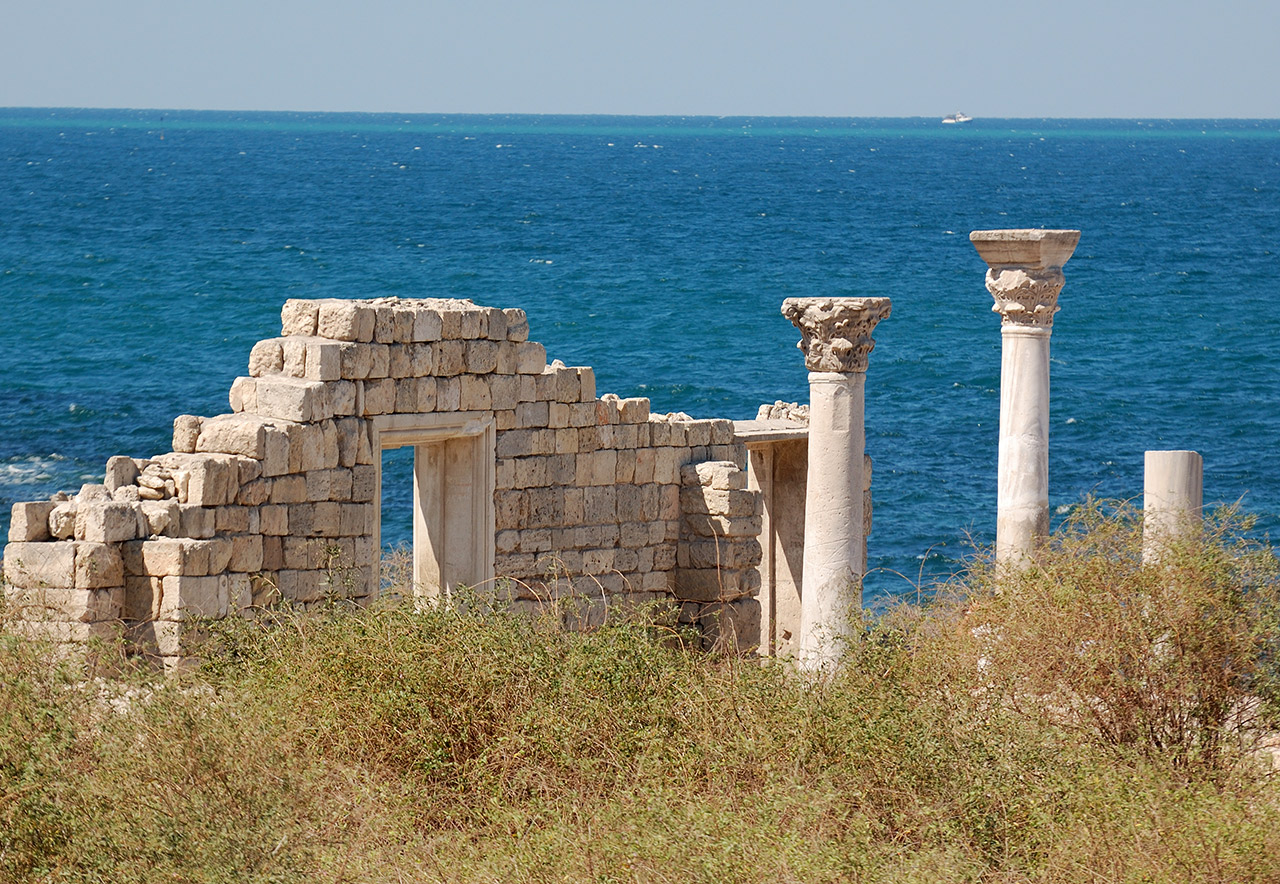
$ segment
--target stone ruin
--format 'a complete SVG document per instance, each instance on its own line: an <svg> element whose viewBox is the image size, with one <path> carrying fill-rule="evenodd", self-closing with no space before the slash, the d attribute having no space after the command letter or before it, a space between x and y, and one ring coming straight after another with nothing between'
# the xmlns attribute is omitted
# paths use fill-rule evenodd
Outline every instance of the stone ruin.
<svg viewBox="0 0 1280 884"><path fill-rule="evenodd" d="M696 420L682 414L652 414L649 399L597 395L593 370L548 361L543 345L530 340L526 313L455 300L289 300L282 309L282 334L253 346L247 372L230 389L230 413L210 417L180 416L174 421L173 451L147 458L111 457L103 483L45 501L15 504L4 559L8 618L24 634L63 643L123 635L130 649L174 666L196 650L203 622L286 603L308 609L338 598L364 604L380 594L382 451L407 445L414 450L413 593L424 598L445 598L461 585L487 591L517 610L535 610L554 601L578 627L593 628L613 612L651 601L675 604L680 621L700 629L704 644L775 655L798 648L808 460L808 408L776 403L752 421ZM870 512L870 469L863 465L859 384L856 451L857 537L863 567ZM887 311L887 301L858 337L839 328L825 358L846 361L852 337L864 373L871 324Z"/></svg>

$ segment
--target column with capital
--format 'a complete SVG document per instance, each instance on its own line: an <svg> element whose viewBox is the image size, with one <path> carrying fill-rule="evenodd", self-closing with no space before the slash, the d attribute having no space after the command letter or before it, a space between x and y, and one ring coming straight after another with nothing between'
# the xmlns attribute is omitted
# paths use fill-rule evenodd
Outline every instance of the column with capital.
<svg viewBox="0 0 1280 884"><path fill-rule="evenodd" d="M871 335L877 323L890 315L891 303L887 298L790 298L784 301L781 312L803 333L798 346L804 352L810 387L810 407L800 634L797 652L800 666L813 669L828 667L839 661L845 641L858 622L861 610L861 582L866 567L864 547L864 386L869 354L874 345Z"/></svg>
<svg viewBox="0 0 1280 884"><path fill-rule="evenodd" d="M1048 465L1050 337L1059 294L1065 282L1062 268L1077 247L1079 230L1024 229L975 231L969 237L988 267L985 285L996 301L992 310L1002 315L1002 351L999 434L996 563L1019 567L1029 562L1037 544L1049 532Z"/></svg>

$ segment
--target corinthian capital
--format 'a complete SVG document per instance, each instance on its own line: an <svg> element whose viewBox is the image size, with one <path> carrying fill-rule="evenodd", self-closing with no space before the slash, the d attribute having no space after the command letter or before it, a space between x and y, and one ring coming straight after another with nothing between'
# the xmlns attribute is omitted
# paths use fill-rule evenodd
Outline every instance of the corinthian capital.
<svg viewBox="0 0 1280 884"><path fill-rule="evenodd" d="M875 346L871 334L877 323L890 315L891 303L889 298L791 298L783 301L782 314L800 329L803 337L797 346L804 352L807 370L817 372L863 372L867 371L868 355Z"/></svg>
<svg viewBox="0 0 1280 884"><path fill-rule="evenodd" d="M1064 274L1060 268L1037 271L1029 271L1022 269L1000 269L992 268L987 271L985 280L987 289L996 300L992 310L1001 314L1002 324L1036 328L1052 328L1054 314L1060 309L1057 305L1058 296L1065 282Z"/></svg>
<svg viewBox="0 0 1280 884"><path fill-rule="evenodd" d="M1058 308L1057 299L1065 281L1062 268L1073 253L1079 241L1080 232L1075 230L1015 229L1003 230L972 231L969 238L989 268L986 275L986 287L995 299L993 311L1002 314L1002 325L1050 329Z"/></svg>

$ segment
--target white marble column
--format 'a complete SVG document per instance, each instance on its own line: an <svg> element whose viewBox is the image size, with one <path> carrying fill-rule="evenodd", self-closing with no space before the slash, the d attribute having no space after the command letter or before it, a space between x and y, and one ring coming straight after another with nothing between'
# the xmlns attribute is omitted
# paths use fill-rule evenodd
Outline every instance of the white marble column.
<svg viewBox="0 0 1280 884"><path fill-rule="evenodd" d="M876 324L890 314L891 304L888 298L792 298L783 302L782 311L803 333L798 346L804 353L810 381L810 410L800 633L797 655L800 666L811 669L828 668L840 660L845 641L861 620L861 581L866 567L864 539L864 387L868 356L874 345L871 334Z"/></svg>
<svg viewBox="0 0 1280 884"><path fill-rule="evenodd" d="M1195 530L1200 523L1203 500L1203 459L1197 452L1186 450L1151 450L1145 452L1144 487L1143 561L1151 562L1158 557L1161 543Z"/></svg>
<svg viewBox="0 0 1280 884"><path fill-rule="evenodd" d="M1002 315L1002 352L998 471L996 559L998 563L1019 566L1029 562L1038 541L1049 533L1048 466L1050 338L1058 296L1065 282L1062 267L1075 251L1080 231L1026 229L975 231L969 237L988 267L985 285L996 301L992 310Z"/></svg>

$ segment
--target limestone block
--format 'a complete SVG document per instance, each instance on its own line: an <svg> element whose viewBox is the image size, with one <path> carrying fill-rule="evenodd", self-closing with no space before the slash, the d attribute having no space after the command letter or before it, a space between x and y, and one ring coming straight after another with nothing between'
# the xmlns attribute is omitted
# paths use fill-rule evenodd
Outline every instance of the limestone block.
<svg viewBox="0 0 1280 884"><path fill-rule="evenodd" d="M574 484L576 480L576 465L577 459L576 455L553 455L545 457L547 485L565 486Z"/></svg>
<svg viewBox="0 0 1280 884"><path fill-rule="evenodd" d="M563 489L540 487L530 489L526 492L528 503L528 513L523 527L532 528L544 528L557 527L563 523L563 504L564 494Z"/></svg>
<svg viewBox="0 0 1280 884"><path fill-rule="evenodd" d="M142 576L205 576L220 571L224 568L213 568L211 562L211 548L216 545L210 540L198 540L187 538L164 538L155 540L130 542L122 545L123 564L127 574Z"/></svg>
<svg viewBox="0 0 1280 884"><path fill-rule="evenodd" d="M163 594L163 578L151 576L126 576L121 616L126 620L143 621L152 620L159 616L160 604Z"/></svg>
<svg viewBox="0 0 1280 884"><path fill-rule="evenodd" d="M239 490L239 461L236 456L226 454L198 453L193 455L182 455L180 460L172 460L171 470L178 487L178 499L182 503L204 506L218 506L233 503Z"/></svg>
<svg viewBox="0 0 1280 884"><path fill-rule="evenodd" d="M656 512L650 513L646 512L646 497L642 488L632 484L617 484L615 488L617 503L617 521L622 522L640 522L652 516L657 516Z"/></svg>
<svg viewBox="0 0 1280 884"><path fill-rule="evenodd" d="M538 402L526 402L516 405L516 417L519 426L525 428L543 428L549 426L549 404L543 400Z"/></svg>
<svg viewBox="0 0 1280 884"><path fill-rule="evenodd" d="M340 457L339 440L336 422L332 420L326 420L320 424L322 447L322 461L324 469L333 469L340 466Z"/></svg>
<svg viewBox="0 0 1280 884"><path fill-rule="evenodd" d="M256 380L256 404L252 411L257 414L298 422L321 421L333 416L326 385L322 382L279 376Z"/></svg>
<svg viewBox="0 0 1280 884"><path fill-rule="evenodd" d="M435 351L430 344L422 343L406 344L406 349L410 362L409 375L417 377L433 376L435 369Z"/></svg>
<svg viewBox="0 0 1280 884"><path fill-rule="evenodd" d="M623 450L621 448L617 453L616 482L626 484L633 482L636 462L636 451L632 449Z"/></svg>
<svg viewBox="0 0 1280 884"><path fill-rule="evenodd" d="M654 452L654 481L660 484L676 484L679 480L679 471L681 464L678 450L673 448L657 448Z"/></svg>
<svg viewBox="0 0 1280 884"><path fill-rule="evenodd" d="M587 575L599 575L611 570L614 566L615 551L611 549L594 549L583 551L583 557L582 572Z"/></svg>
<svg viewBox="0 0 1280 884"><path fill-rule="evenodd" d="M364 465L358 465L352 469L352 501L357 502L368 502L373 501L375 493L377 472L372 466Z"/></svg>
<svg viewBox="0 0 1280 884"><path fill-rule="evenodd" d="M278 573L278 588L280 593L284 598L297 602L312 602L322 600L325 596L325 587L322 573L314 570L283 570Z"/></svg>
<svg viewBox="0 0 1280 884"><path fill-rule="evenodd" d="M215 533L215 517L214 510L195 504L179 504L180 524L179 532L180 536L198 539L212 537Z"/></svg>
<svg viewBox="0 0 1280 884"><path fill-rule="evenodd" d="M169 535L179 529L181 515L179 503L173 499L162 501L143 501L138 505L145 525L146 536Z"/></svg>
<svg viewBox="0 0 1280 884"><path fill-rule="evenodd" d="M9 541L19 543L45 541L50 540L49 517L57 503L53 501L42 501L40 502L20 502L13 505L11 513L11 520L8 537Z"/></svg>
<svg viewBox="0 0 1280 884"><path fill-rule="evenodd" d="M466 343L459 340L443 340L433 345L434 353L435 377L448 377L457 375L466 371Z"/></svg>
<svg viewBox="0 0 1280 884"><path fill-rule="evenodd" d="M316 301L310 300L287 299L281 311L282 325L282 335L294 335L311 336L317 334L317 323L320 304Z"/></svg>
<svg viewBox="0 0 1280 884"><path fill-rule="evenodd" d="M114 493L119 487L131 485L135 482L139 472L137 465L132 458L125 456L116 456L108 459L105 474L104 484L108 491Z"/></svg>
<svg viewBox="0 0 1280 884"><path fill-rule="evenodd" d="M615 483L617 471L617 452L612 450L601 450L590 455L592 466L590 482L585 484L596 486L611 485Z"/></svg>
<svg viewBox="0 0 1280 884"><path fill-rule="evenodd" d="M493 374L486 378L491 396L491 406L494 411L515 410L519 404L519 380L513 375L503 375Z"/></svg>
<svg viewBox="0 0 1280 884"><path fill-rule="evenodd" d="M700 606L696 622L703 636L704 649L737 654L748 653L756 649L760 644L761 612L760 602L754 598L741 598L726 602L719 602Z"/></svg>
<svg viewBox="0 0 1280 884"><path fill-rule="evenodd" d="M284 353L281 339L267 339L258 342L254 345L251 351L248 364L248 372L251 377L259 377L281 373L284 369Z"/></svg>
<svg viewBox="0 0 1280 884"><path fill-rule="evenodd" d="M271 504L291 504L304 502L307 498L307 490L305 474L297 473L277 478L272 485L270 500Z"/></svg>
<svg viewBox="0 0 1280 884"><path fill-rule="evenodd" d="M287 569L300 569L305 570L321 567L323 563L323 557L321 551L322 544L313 538L289 536L282 539L283 567Z"/></svg>
<svg viewBox="0 0 1280 884"><path fill-rule="evenodd" d="M488 374L496 371L499 348L497 342L490 340L475 340L465 342L465 359L466 371L472 374Z"/></svg>
<svg viewBox="0 0 1280 884"><path fill-rule="evenodd" d="M374 343L370 349L372 360L368 378L375 379L387 378L390 374L390 345Z"/></svg>
<svg viewBox="0 0 1280 884"><path fill-rule="evenodd" d="M683 516L683 529L688 535L707 537L753 537L759 535L761 528L761 516L731 516L698 514L690 513Z"/></svg>
<svg viewBox="0 0 1280 884"><path fill-rule="evenodd" d="M396 318L397 308L390 304L380 304L374 308L375 318L373 340L378 343L389 344L396 342Z"/></svg>
<svg viewBox="0 0 1280 884"><path fill-rule="evenodd" d="M119 545L87 541L75 541L74 586L78 589L98 589L112 587L124 587L124 573L122 555Z"/></svg>
<svg viewBox="0 0 1280 884"><path fill-rule="evenodd" d="M303 378L305 371L305 344L306 338L300 337L281 338L283 365L282 374L296 378Z"/></svg>
<svg viewBox="0 0 1280 884"><path fill-rule="evenodd" d="M443 324L442 337L448 340L476 339L487 336L487 313L486 308L477 307L469 302L454 301L442 312Z"/></svg>
<svg viewBox="0 0 1280 884"><path fill-rule="evenodd" d="M248 573L235 573L227 575L228 589L228 614L233 615L239 615L244 616L253 605L252 588L252 579Z"/></svg>
<svg viewBox="0 0 1280 884"><path fill-rule="evenodd" d="M362 380L370 376L373 366L373 350L371 344L345 343L339 346L339 369L341 377L348 380Z"/></svg>
<svg viewBox="0 0 1280 884"><path fill-rule="evenodd" d="M159 620L181 621L204 617L221 618L227 615L229 596L229 581L225 576L167 576L163 578Z"/></svg>
<svg viewBox="0 0 1280 884"><path fill-rule="evenodd" d="M505 555L511 553L516 552L519 546L522 534L527 533L517 530L505 530L497 532L495 536L495 550L498 555Z"/></svg>
<svg viewBox="0 0 1280 884"><path fill-rule="evenodd" d="M517 428L517 421L515 415L515 411L513 410L494 410L494 426L499 432Z"/></svg>
<svg viewBox="0 0 1280 884"><path fill-rule="evenodd" d="M317 334L321 337L342 341L369 342L373 340L376 318L375 309L357 302L333 299L320 302L317 323Z"/></svg>
<svg viewBox="0 0 1280 884"><path fill-rule="evenodd" d="M597 524L616 523L618 519L617 504L617 489L613 484L584 488L585 521L589 524Z"/></svg>
<svg viewBox="0 0 1280 884"><path fill-rule="evenodd" d="M759 566L762 555L762 551L759 543L753 539L749 541L732 541L725 539L681 542L677 548L677 566L681 568L742 570Z"/></svg>
<svg viewBox="0 0 1280 884"><path fill-rule="evenodd" d="M412 341L416 343L437 341L441 339L443 328L443 321L441 312L437 309L418 306L413 309L413 318Z"/></svg>
<svg viewBox="0 0 1280 884"><path fill-rule="evenodd" d="M637 484L646 484L654 481L654 476L656 460L656 451L652 448L642 448L636 451L636 457L633 480Z"/></svg>
<svg viewBox="0 0 1280 884"><path fill-rule="evenodd" d="M541 375L546 367L546 351L541 343L525 341L519 344L517 350L517 373L524 374Z"/></svg>
<svg viewBox="0 0 1280 884"><path fill-rule="evenodd" d="M488 411L492 409L492 400L490 387L487 378L472 374L465 374L459 377L461 386L460 393L460 410L467 411Z"/></svg>
<svg viewBox="0 0 1280 884"><path fill-rule="evenodd" d="M69 588L74 586L75 564L75 544L70 542L11 542L4 549L3 563L5 580L14 587L35 589L47 587L58 587Z"/></svg>
<svg viewBox="0 0 1280 884"><path fill-rule="evenodd" d="M312 528L312 533L322 537L334 537L339 536L341 523L341 508L337 502L323 501L314 504Z"/></svg>
<svg viewBox="0 0 1280 884"><path fill-rule="evenodd" d="M620 525L620 545L626 548L637 549L646 546L649 542L649 525L644 522L625 522ZM648 567L652 566L652 553L650 552L648 557L649 563Z"/></svg>
<svg viewBox="0 0 1280 884"><path fill-rule="evenodd" d="M761 497L758 491L736 490L717 490L700 486L681 488L680 501L682 512L689 514L710 514L730 516L750 516L759 514L761 510Z"/></svg>
<svg viewBox="0 0 1280 884"><path fill-rule="evenodd" d="M324 471L328 474L329 500L345 502L351 500L352 482L352 473L350 469L340 468L335 468Z"/></svg>
<svg viewBox="0 0 1280 884"><path fill-rule="evenodd" d="M518 344L508 341L503 341L498 344L497 358L496 365L494 370L496 374L513 376L517 374L518 362Z"/></svg>
<svg viewBox="0 0 1280 884"><path fill-rule="evenodd" d="M341 503L340 508L339 535L351 537L364 535L370 533L373 510L369 504Z"/></svg>
<svg viewBox="0 0 1280 884"><path fill-rule="evenodd" d="M410 347L413 345L403 344L394 344L389 347L390 360L389 369L389 376L398 379L416 377L413 371L412 357Z"/></svg>
<svg viewBox="0 0 1280 884"><path fill-rule="evenodd" d="M288 513L288 507L283 505L268 505L260 508L260 530L263 535L274 536L282 536L289 534Z"/></svg>
<svg viewBox="0 0 1280 884"><path fill-rule="evenodd" d="M318 338L305 339L304 363L302 376L309 380L324 381L336 381L342 379L342 349L344 345Z"/></svg>
<svg viewBox="0 0 1280 884"><path fill-rule="evenodd" d="M289 441L289 474L295 474L325 468L324 434L322 426L314 424L296 424L288 427Z"/></svg>
<svg viewBox="0 0 1280 884"><path fill-rule="evenodd" d="M524 488L543 487L550 483L547 467L547 459L540 457L515 458L514 465L513 488Z"/></svg>
<svg viewBox="0 0 1280 884"><path fill-rule="evenodd" d="M229 414L209 418L202 423L196 446L196 452L234 454L249 458L260 460L266 455L266 433L267 421L260 416L244 414Z"/></svg>
<svg viewBox="0 0 1280 884"><path fill-rule="evenodd" d="M240 488L234 502L241 507L255 507L269 500L274 482L269 479L260 479L243 484Z"/></svg>
<svg viewBox="0 0 1280 884"><path fill-rule="evenodd" d="M505 318L505 326L506 340L514 342L520 342L527 341L529 332L529 326L526 313L523 309L515 308L509 308L502 311Z"/></svg>
<svg viewBox="0 0 1280 884"><path fill-rule="evenodd" d="M261 475L268 477L278 476L289 472L291 455L289 434L292 422L275 421L263 423L263 455L261 459Z"/></svg>
<svg viewBox="0 0 1280 884"><path fill-rule="evenodd" d="M386 377L359 382L363 385L363 397L364 405L362 413L365 417L394 413L396 402L396 381Z"/></svg>
<svg viewBox="0 0 1280 884"><path fill-rule="evenodd" d="M120 619L122 614L124 593L123 587L114 587L102 589L72 588L51 588L29 589L6 587L4 593L10 614L16 619L32 621L49 621L79 623L93 623Z"/></svg>
<svg viewBox="0 0 1280 884"><path fill-rule="evenodd" d="M638 566L639 558L634 550L626 549L618 549L614 551L614 569L625 574L635 571Z"/></svg>
<svg viewBox="0 0 1280 884"><path fill-rule="evenodd" d="M289 506L289 519L290 535L295 536L307 537L313 534L313 528L315 508L313 504L295 504Z"/></svg>
<svg viewBox="0 0 1280 884"><path fill-rule="evenodd" d="M497 530L519 529L525 527L528 519L529 510L528 495L526 491L521 490L495 491L495 521Z"/></svg>
<svg viewBox="0 0 1280 884"><path fill-rule="evenodd" d="M215 509L215 529L218 534L234 534L243 533L248 530L249 520L249 509L244 506L223 506Z"/></svg>
<svg viewBox="0 0 1280 884"><path fill-rule="evenodd" d="M727 601L743 596L747 591L743 589L742 572L729 569L712 567L699 569L695 568L680 568L676 570L673 591L676 598L683 601Z"/></svg>
<svg viewBox="0 0 1280 884"><path fill-rule="evenodd" d="M114 543L132 539L137 536L138 526L137 510L133 504L111 501L93 501L80 503L76 509L75 535L76 539L104 543Z"/></svg>
<svg viewBox="0 0 1280 884"><path fill-rule="evenodd" d="M228 399L231 410L235 413L240 413L244 412L255 413L257 408L257 379L250 377L238 377L231 386ZM175 421L175 451L194 451L194 439L189 450L185 445L181 447L176 444L177 436L177 430Z"/></svg>
<svg viewBox="0 0 1280 884"><path fill-rule="evenodd" d="M663 486L659 487L658 518L665 521L678 521L681 516L679 490L678 486Z"/></svg>
<svg viewBox="0 0 1280 884"><path fill-rule="evenodd" d="M335 417L351 416L357 413L357 389L356 382L349 380L337 380L328 383L331 409Z"/></svg>
<svg viewBox="0 0 1280 884"><path fill-rule="evenodd" d="M336 426L339 458L340 465L344 467L352 467L356 465L359 451L361 436L365 434L364 421L358 418L342 418L335 422Z"/></svg>

